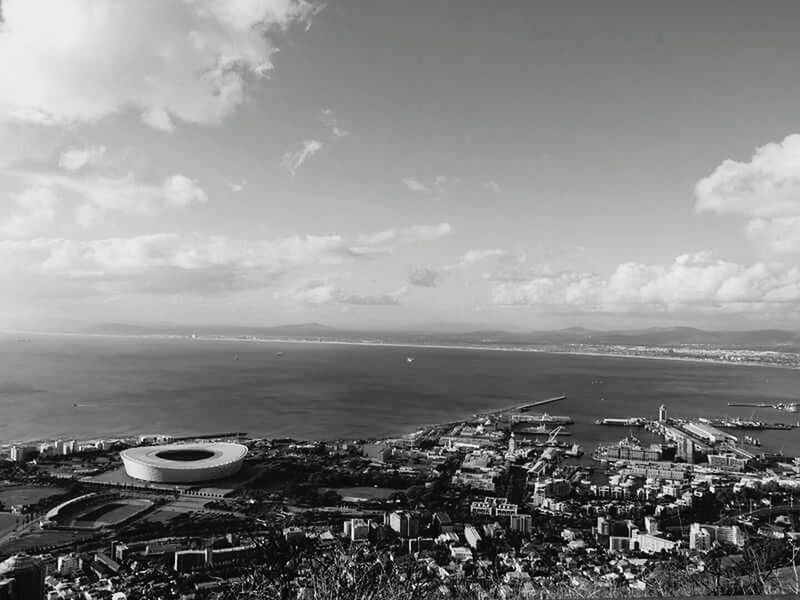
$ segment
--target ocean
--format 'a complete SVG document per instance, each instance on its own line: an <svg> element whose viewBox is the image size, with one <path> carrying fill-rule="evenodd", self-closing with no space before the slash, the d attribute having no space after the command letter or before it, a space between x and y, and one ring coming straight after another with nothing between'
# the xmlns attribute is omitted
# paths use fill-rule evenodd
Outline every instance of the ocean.
<svg viewBox="0 0 800 600"><path fill-rule="evenodd" d="M633 358L424 347L414 348L357 345L25 334L4 334L0 336L0 440L5 442L41 439L84 439L153 433L187 435L242 431L254 436L306 439L353 439L402 435L424 424L454 420L481 411L567 394L568 400L544 408L551 413L573 416L572 438L590 451L598 442L617 440L626 434L625 429L593 425L596 418L655 415L662 403L674 417L725 416L792 422L800 416L764 409L727 407L728 402L781 402L798 400L800 370ZM768 448L800 455L800 430L755 432ZM405 360L410 354L416 358L411 365Z"/></svg>

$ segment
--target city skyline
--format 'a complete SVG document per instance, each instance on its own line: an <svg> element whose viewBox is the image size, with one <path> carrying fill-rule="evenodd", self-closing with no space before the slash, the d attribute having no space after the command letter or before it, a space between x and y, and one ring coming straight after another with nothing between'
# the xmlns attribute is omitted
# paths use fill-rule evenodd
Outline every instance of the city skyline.
<svg viewBox="0 0 800 600"><path fill-rule="evenodd" d="M740 1L647 5L627 1L558 3L463 1L456 8L441 0L402 2L264 0L148 2L3 0L0 44L0 327L103 322L258 325L316 322L343 328L410 328L442 323L521 330L555 329L576 325L606 330L683 324L708 329L797 328L800 296L800 140L795 114L798 6L786 1L757 6Z"/></svg>

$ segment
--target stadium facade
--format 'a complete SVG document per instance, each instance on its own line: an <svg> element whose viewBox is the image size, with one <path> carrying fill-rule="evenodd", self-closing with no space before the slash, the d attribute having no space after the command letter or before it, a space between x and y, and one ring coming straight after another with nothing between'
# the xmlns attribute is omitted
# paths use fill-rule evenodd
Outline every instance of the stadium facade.
<svg viewBox="0 0 800 600"><path fill-rule="evenodd" d="M163 483L183 483L206 482L225 478L234 475L239 471L248 452L247 447L241 444L224 442L175 444L156 446L139 446L122 451L120 455L127 475L138 480Z"/></svg>

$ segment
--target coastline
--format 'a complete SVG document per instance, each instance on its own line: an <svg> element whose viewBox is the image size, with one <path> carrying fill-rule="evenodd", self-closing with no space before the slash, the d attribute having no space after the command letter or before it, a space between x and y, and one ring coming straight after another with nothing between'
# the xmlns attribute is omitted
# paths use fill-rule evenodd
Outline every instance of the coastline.
<svg viewBox="0 0 800 600"><path fill-rule="evenodd" d="M35 331L21 330L0 330L0 334L53 336L60 337L160 340L182 340L198 342L237 342L332 345L422 349L427 348L449 350L509 352L613 358L672 361L731 366L770 368L789 370L800 370L800 366L765 363L761 361L733 361L714 358L705 358L685 356L653 355L620 352L620 353L604 351L540 348L529 346L498 346L467 344L388 342L361 340L309 339L286 337L247 337L200 335L194 337L183 334L127 334Z"/></svg>

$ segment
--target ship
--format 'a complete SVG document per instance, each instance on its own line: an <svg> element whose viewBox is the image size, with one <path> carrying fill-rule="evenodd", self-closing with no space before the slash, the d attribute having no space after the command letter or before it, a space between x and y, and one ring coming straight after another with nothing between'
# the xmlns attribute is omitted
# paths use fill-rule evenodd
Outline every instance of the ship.
<svg viewBox="0 0 800 600"><path fill-rule="evenodd" d="M551 435L555 432L544 423L537 425L524 425L515 427L512 431L516 434L539 435ZM561 428L554 434L558 436L569 436L571 433Z"/></svg>
<svg viewBox="0 0 800 600"><path fill-rule="evenodd" d="M644 426L646 419L639 417L632 417L628 418L605 418L594 420L594 425L615 426L640 427Z"/></svg>
<svg viewBox="0 0 800 600"><path fill-rule="evenodd" d="M531 423L545 425L566 425L575 423L571 417L562 415L551 415L547 413L535 414L524 414L516 413L512 415L512 423Z"/></svg>

